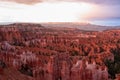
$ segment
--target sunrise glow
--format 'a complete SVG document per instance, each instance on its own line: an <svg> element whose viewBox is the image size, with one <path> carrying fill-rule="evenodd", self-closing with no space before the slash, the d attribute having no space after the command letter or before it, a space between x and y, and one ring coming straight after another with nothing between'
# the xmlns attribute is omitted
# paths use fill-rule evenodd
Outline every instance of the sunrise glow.
<svg viewBox="0 0 120 80"><path fill-rule="evenodd" d="M1 10L0 14L1 16L2 14L2 17L0 16L0 17L1 20L4 15L4 19L4 20L11 21L15 21L20 22L24 21L25 22L74 22L83 21L84 19L85 18L90 16L91 14L91 12L95 11L97 9L96 5L92 4L84 3L80 2L82 3L70 2L64 2L56 3L58 2L51 3L45 2L43 3L39 3L31 6L31 5L26 6L26 5L21 4L15 5L15 3L11 3L10 7L9 5L4 7L2 7L0 8ZM6 20L5 18L6 16L7 18ZM10 8L15 7L12 9ZM8 18L9 16L9 20ZM7 7L9 8L6 8Z"/></svg>

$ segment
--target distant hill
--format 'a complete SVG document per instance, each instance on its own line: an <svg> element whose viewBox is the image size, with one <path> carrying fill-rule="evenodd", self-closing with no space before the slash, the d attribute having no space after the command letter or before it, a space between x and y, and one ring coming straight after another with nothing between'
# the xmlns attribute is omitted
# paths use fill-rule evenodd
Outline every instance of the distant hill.
<svg viewBox="0 0 120 80"><path fill-rule="evenodd" d="M42 26L43 24L43 26L51 28L51 27L54 28L60 27L65 28L65 27L68 28L77 28L81 30L85 30L94 31L101 31L109 29L116 29L120 28L120 26L104 26L96 25L88 23L84 23L74 22L52 22L48 23L41 23Z"/></svg>
<svg viewBox="0 0 120 80"><path fill-rule="evenodd" d="M106 26L96 25L88 23L73 22L50 22L46 23L8 23L0 24L0 27L19 27L20 29L24 27L25 28L32 28L30 27L34 28L32 27L46 28L50 29L51 27L51 29L60 30L78 30L79 28L79 30L94 31L100 31L107 30L116 29L120 29L120 26Z"/></svg>
<svg viewBox="0 0 120 80"><path fill-rule="evenodd" d="M40 25L42 24L30 23L8 23L4 24L5 23L1 24L0 23L0 27L44 27Z"/></svg>

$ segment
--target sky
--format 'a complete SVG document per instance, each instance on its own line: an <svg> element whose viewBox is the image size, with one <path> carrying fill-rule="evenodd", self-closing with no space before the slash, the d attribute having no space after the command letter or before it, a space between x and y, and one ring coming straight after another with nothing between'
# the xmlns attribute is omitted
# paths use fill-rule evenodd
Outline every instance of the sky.
<svg viewBox="0 0 120 80"><path fill-rule="evenodd" d="M0 22L37 22L35 23L44 22L83 22L91 20L113 19L120 18L120 0L0 0Z"/></svg>

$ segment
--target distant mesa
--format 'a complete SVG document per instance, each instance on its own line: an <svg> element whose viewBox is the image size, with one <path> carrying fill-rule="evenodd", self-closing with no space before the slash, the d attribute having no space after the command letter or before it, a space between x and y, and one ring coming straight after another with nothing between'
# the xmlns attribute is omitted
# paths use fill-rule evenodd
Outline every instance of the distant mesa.
<svg viewBox="0 0 120 80"><path fill-rule="evenodd" d="M10 27L15 26L13 27L17 26L16 27L20 26L24 27L22 26L33 26L44 27L42 25L34 23L4 23L0 25L3 26L7 27L12 26Z"/></svg>
<svg viewBox="0 0 120 80"><path fill-rule="evenodd" d="M65 27L68 28L76 28L82 30L95 31L101 31L109 29L116 29L120 28L119 26L114 26L116 27L112 26L106 26L96 25L89 23L73 22L52 22L48 23L42 23L40 24L46 27L58 28L58 27L62 28L60 27L65 28Z"/></svg>
<svg viewBox="0 0 120 80"><path fill-rule="evenodd" d="M0 27L14 27L12 26L17 27L39 27L43 28L44 27L45 28L54 29L58 30L56 29L63 30L68 29L69 30L73 29L91 31L100 31L114 29L120 29L120 26L106 26L96 25L88 23L74 22L50 22L46 23L1 23Z"/></svg>

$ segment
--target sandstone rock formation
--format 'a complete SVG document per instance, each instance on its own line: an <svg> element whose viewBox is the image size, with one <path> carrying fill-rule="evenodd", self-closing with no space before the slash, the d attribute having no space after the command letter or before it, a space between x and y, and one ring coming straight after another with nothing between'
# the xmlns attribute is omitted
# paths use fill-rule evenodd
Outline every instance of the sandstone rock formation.
<svg viewBox="0 0 120 80"><path fill-rule="evenodd" d="M16 24L12 24L4 26L0 26L0 80L6 80L9 78L12 80L22 80L22 78L25 80L77 80L108 80L108 76L112 76L110 72L109 74L108 71L109 65L106 65L106 61L115 61L117 60L113 57L117 54L120 53L120 30L107 30L102 32L94 31L82 31L78 29L72 29L74 28L68 29L63 29L57 30L59 29L46 28L42 26L39 24L28 24L26 23L20 24L14 23ZM17 77L17 78L10 73L14 72ZM8 69L9 73L8 75L7 71ZM120 71L118 70L117 74Z"/></svg>

